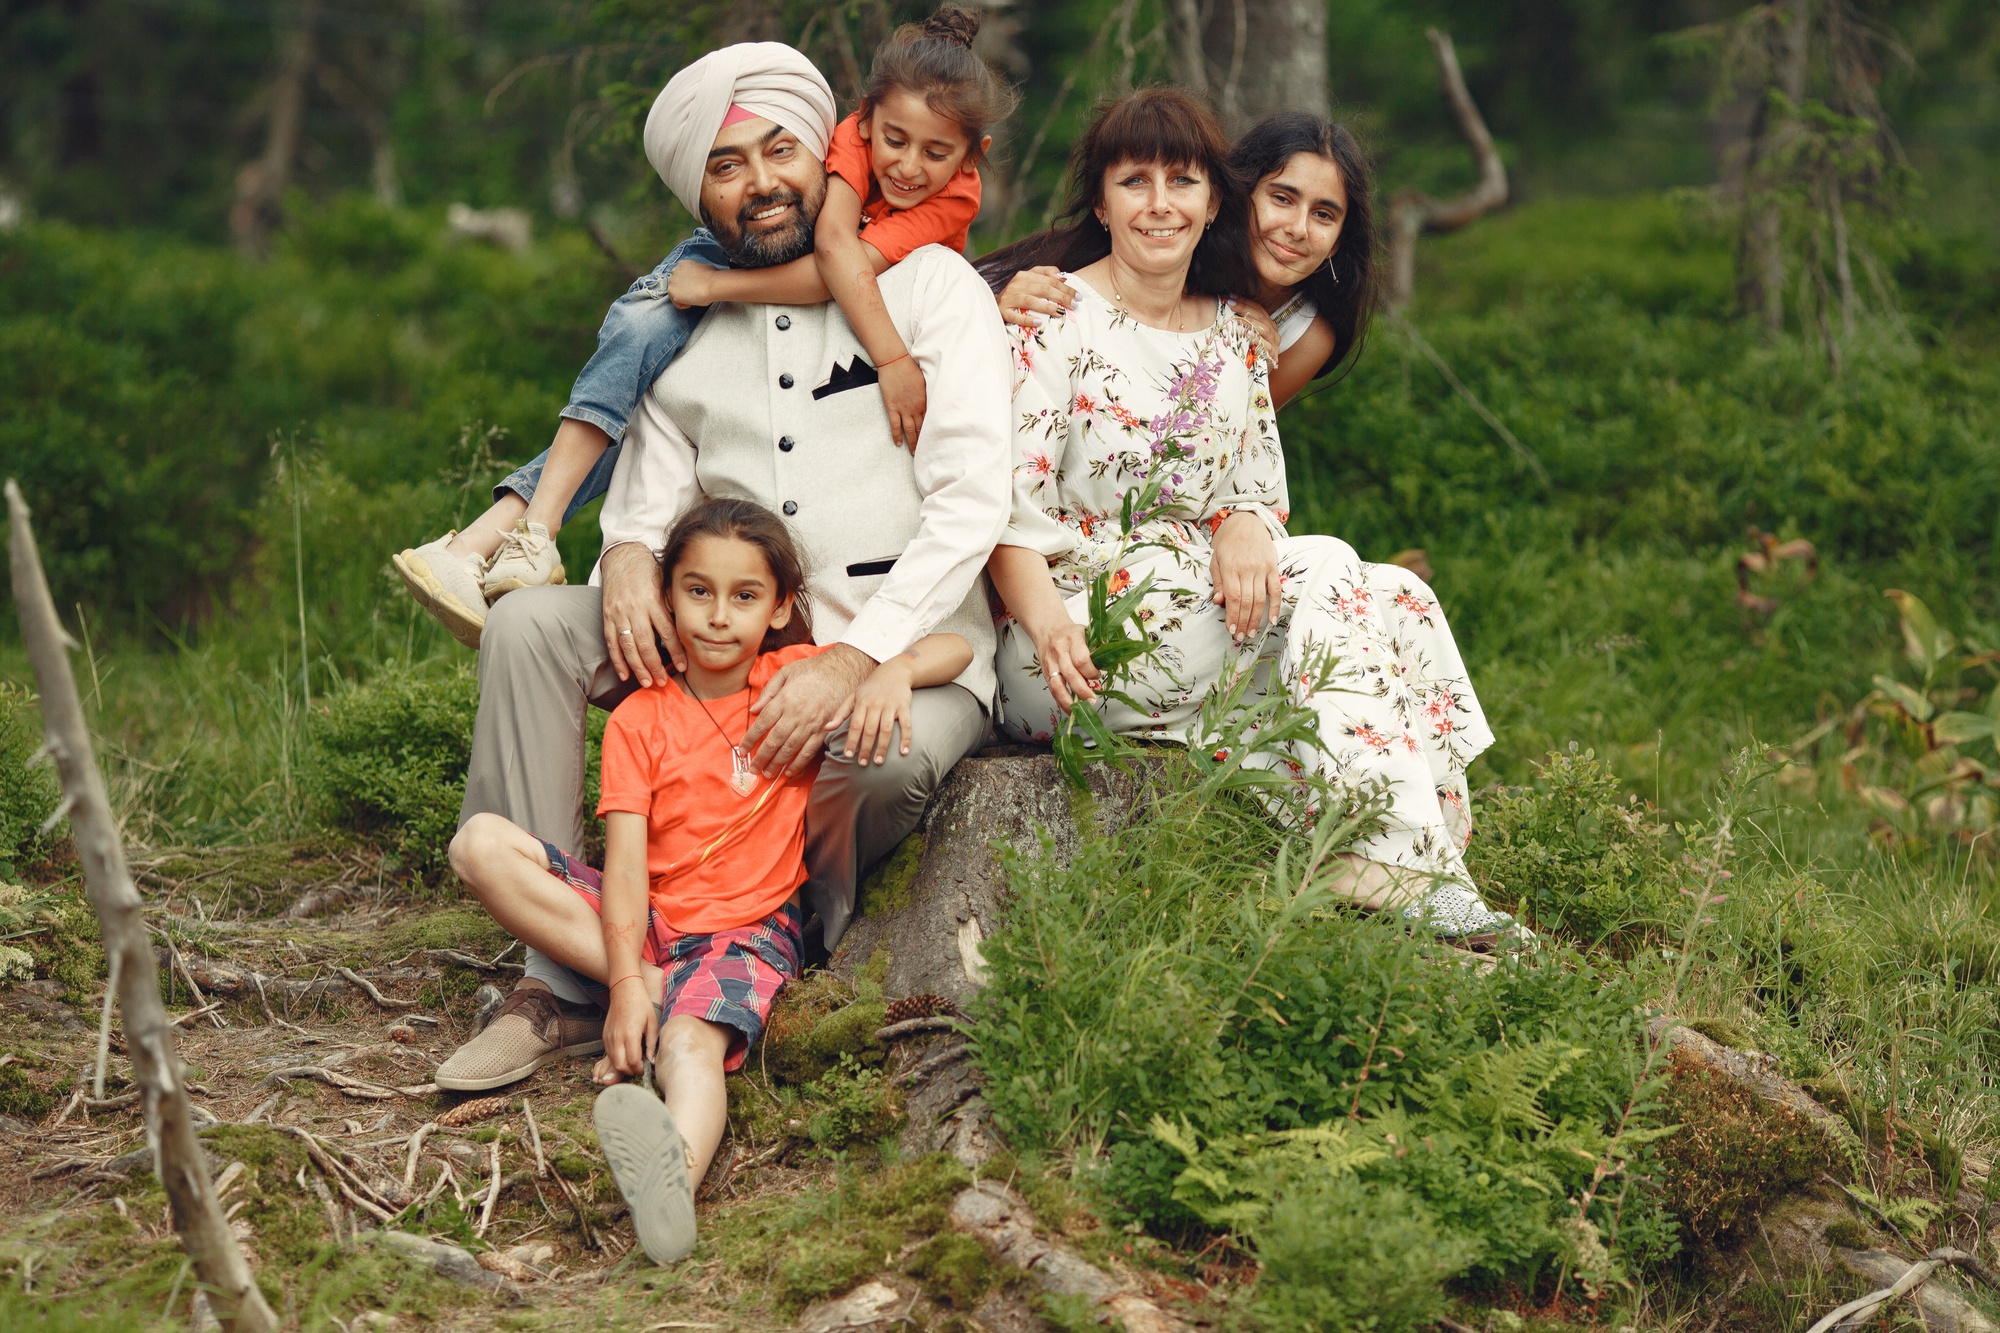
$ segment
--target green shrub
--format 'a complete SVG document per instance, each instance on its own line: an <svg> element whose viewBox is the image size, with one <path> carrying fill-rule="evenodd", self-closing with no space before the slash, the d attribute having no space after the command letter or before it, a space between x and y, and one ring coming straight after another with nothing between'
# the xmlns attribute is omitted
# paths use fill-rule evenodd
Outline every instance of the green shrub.
<svg viewBox="0 0 2000 1333"><path fill-rule="evenodd" d="M1681 879L1671 852L1670 831L1648 816L1588 749L1548 754L1530 788L1502 788L1480 803L1469 861L1487 900L1513 911L1539 930L1560 931L1589 944L1665 923L1673 912Z"/></svg>
<svg viewBox="0 0 2000 1333"><path fill-rule="evenodd" d="M1431 1327L1447 1307L1441 1284L1471 1265L1477 1246L1440 1228L1420 1202L1399 1188L1372 1189L1354 1178L1309 1177L1283 1192L1253 1234L1263 1271L1254 1293L1252 1312L1256 1327L1287 1333L1346 1333L1363 1330L1388 1333Z"/></svg>
<svg viewBox="0 0 2000 1333"><path fill-rule="evenodd" d="M21 877L23 864L43 842L38 827L58 803L59 789L51 763L29 768L29 761L40 745L42 733L34 695L24 688L0 680L0 882Z"/></svg>
<svg viewBox="0 0 2000 1333"><path fill-rule="evenodd" d="M1369 1189L1399 1189L1421 1204L1443 1233L1477 1245L1477 1268L1524 1278L1574 1251L1574 1208L1611 1121L1639 1084L1639 990L1631 980L1554 949L1484 974L1438 963L1437 946L1412 937L1390 913L1367 917L1331 910L1279 922L1282 895L1274 885L1278 837L1253 809L1203 798L1181 765L1161 765L1158 809L1114 839L1086 844L1072 862L1008 860L1015 896L1006 925L984 947L991 977L975 1003L975 1048L996 1118L1019 1150L1074 1153L1115 1213L1167 1231L1197 1225L1255 1228L1251 1217L1228 1218L1209 1204L1251 1194L1237 1168L1272 1136L1350 1123L1388 1147L1355 1171ZM1227 1186L1204 1201L1188 1188L1217 1145ZM1616 1245L1637 1233L1629 1203ZM1635 1124L1654 1124L1643 1103ZM1166 1122L1180 1143L1155 1131Z"/></svg>
<svg viewBox="0 0 2000 1333"><path fill-rule="evenodd" d="M391 669L366 686L349 688L336 695L311 725L312 781L326 817L334 824L379 839L413 869L430 872L444 866L461 805L479 696L476 675L467 667L425 671Z"/></svg>
<svg viewBox="0 0 2000 1333"><path fill-rule="evenodd" d="M812 1110L807 1122L808 1135L819 1148L833 1151L857 1144L876 1142L895 1130L902 1118L902 1101L897 1090L880 1069L863 1066L850 1054L842 1053L838 1065L812 1085L809 1093Z"/></svg>

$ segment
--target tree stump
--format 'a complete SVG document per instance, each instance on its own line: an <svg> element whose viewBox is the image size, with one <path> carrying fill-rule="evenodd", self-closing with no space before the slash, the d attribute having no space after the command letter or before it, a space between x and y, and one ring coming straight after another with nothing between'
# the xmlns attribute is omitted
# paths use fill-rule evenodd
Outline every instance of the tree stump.
<svg viewBox="0 0 2000 1333"><path fill-rule="evenodd" d="M1066 861L1078 850L1078 818L1095 818L1099 831L1112 832L1127 819L1140 786L1139 778L1105 764L1087 768L1088 795L1074 792L1063 780L1048 752L1022 746L989 748L958 762L930 804L916 833L871 874L862 888L856 915L834 953L830 967L848 981L882 954L886 963L885 995L889 1000L932 994L956 1005L970 996L984 978L981 944L1003 919L1009 891L995 841L1024 854L1037 851L1044 832L1053 839L1053 855Z"/></svg>
<svg viewBox="0 0 2000 1333"><path fill-rule="evenodd" d="M1064 782L1051 755L1029 746L991 747L958 763L929 806L918 830L871 874L862 889L856 917L834 952L829 968L851 983L863 969L880 970L886 1000L930 996L932 1010L949 1013L963 1006L984 980L983 942L1004 919L1010 889L997 846L1037 855L1046 836L1053 856L1066 861L1078 851L1081 824L1112 833L1129 818L1142 784L1142 778L1104 764L1086 769L1088 793L1076 792ZM957 1032L923 1032L899 1039L888 1068L905 1086L906 1127L900 1142L905 1153L947 1152L971 1167L986 1161L998 1146L976 1072L964 1058L965 1044Z"/></svg>

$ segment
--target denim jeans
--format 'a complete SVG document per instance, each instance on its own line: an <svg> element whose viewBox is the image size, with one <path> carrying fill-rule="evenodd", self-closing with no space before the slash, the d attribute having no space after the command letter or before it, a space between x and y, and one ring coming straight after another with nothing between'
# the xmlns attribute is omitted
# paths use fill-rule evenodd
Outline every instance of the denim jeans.
<svg viewBox="0 0 2000 1333"><path fill-rule="evenodd" d="M599 426L612 441L580 486L562 516L565 523L586 504L607 492L630 415L656 378L685 345L705 311L677 309L666 294L672 269L684 257L717 267L729 267L729 258L707 228L699 228L669 253L652 272L638 279L610 308L599 331L597 349L577 379L561 416ZM531 501L548 458L547 450L503 479L493 490L496 501L509 491Z"/></svg>

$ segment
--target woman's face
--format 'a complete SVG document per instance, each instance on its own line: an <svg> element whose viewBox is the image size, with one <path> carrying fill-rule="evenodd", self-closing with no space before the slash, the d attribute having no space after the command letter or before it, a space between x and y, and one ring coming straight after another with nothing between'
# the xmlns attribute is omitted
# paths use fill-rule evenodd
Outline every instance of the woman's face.
<svg viewBox="0 0 2000 1333"><path fill-rule="evenodd" d="M1251 196L1251 255L1261 278L1276 289L1293 288L1330 259L1337 249L1347 210L1347 194L1338 166L1332 159L1315 153L1296 153L1258 182Z"/></svg>
<svg viewBox="0 0 2000 1333"><path fill-rule="evenodd" d="M1138 272L1162 275L1188 269L1198 240L1217 213L1217 194L1199 166L1123 161L1105 173L1102 200L1095 214L1108 231L1113 254L1121 263Z"/></svg>

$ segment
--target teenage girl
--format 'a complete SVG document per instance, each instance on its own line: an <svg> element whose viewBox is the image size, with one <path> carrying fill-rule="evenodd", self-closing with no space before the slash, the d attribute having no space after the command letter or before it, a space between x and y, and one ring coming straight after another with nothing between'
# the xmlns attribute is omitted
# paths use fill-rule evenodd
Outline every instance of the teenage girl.
<svg viewBox="0 0 2000 1333"><path fill-rule="evenodd" d="M607 824L603 874L496 815L479 815L453 841L453 866L504 928L599 984L599 1004L605 1007L595 1120L604 1156L630 1208L639 1242L657 1264L684 1258L695 1242L693 1195L721 1139L726 1116L725 1072L740 1068L780 989L801 968L804 817L817 765L787 780L766 779L753 769L743 743L753 698L780 667L816 653L801 598L806 571L781 519L746 500L706 500L676 522L663 553L666 589L688 670L660 687L635 691L613 711L604 733L600 812ZM900 727L901 751L908 754L912 689L949 682L971 662L971 648L960 635L932 635L876 668L856 693L844 753L883 763ZM665 1101L629 1081L655 1060Z"/></svg>
<svg viewBox="0 0 2000 1333"><path fill-rule="evenodd" d="M1290 110L1273 113L1247 130L1230 151L1230 167L1250 193L1248 243L1256 281L1235 306L1257 328L1266 354L1271 357L1270 388L1274 404L1282 409L1313 381L1352 363L1362 346L1376 297L1374 200L1369 160L1348 129L1314 111ZM1073 305L1076 293L1057 267L1039 266L1014 273L998 298L1006 322L1032 329L1046 317Z"/></svg>
<svg viewBox="0 0 2000 1333"><path fill-rule="evenodd" d="M685 344L705 307L723 301L806 305L836 299L877 371L894 441L914 450L926 409L926 382L882 303L876 277L919 247L938 243L963 252L982 199L978 166L992 143L986 128L1011 116L1018 96L971 48L981 22L974 11L948 3L920 25L903 25L878 49L860 108L837 126L827 155L828 190L815 230L815 255L768 269L728 269L728 258L703 229L615 305L600 333L600 348L580 376L551 450L502 481L493 506L465 530L402 553L392 561L413 593L460 641L477 648L487 604L513 589L565 581L552 536L569 517L608 487L616 455L608 447L645 390ZM663 275L669 301L655 299Z"/></svg>

